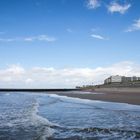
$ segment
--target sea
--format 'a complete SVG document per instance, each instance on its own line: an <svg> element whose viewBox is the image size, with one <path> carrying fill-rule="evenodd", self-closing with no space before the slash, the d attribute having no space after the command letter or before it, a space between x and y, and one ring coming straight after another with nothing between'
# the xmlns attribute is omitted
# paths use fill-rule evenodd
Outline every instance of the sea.
<svg viewBox="0 0 140 140"><path fill-rule="evenodd" d="M74 98L63 96L56 95L56 92L37 93L25 92L1 92L0 95L0 140L140 140L140 106L123 103L118 103L98 101L83 99Z"/></svg>

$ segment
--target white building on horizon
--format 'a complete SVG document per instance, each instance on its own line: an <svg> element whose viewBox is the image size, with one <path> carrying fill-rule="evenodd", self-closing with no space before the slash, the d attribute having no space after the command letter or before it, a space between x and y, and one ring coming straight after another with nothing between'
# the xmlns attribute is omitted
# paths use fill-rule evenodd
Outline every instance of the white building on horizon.
<svg viewBox="0 0 140 140"><path fill-rule="evenodd" d="M140 81L140 77L132 76L134 77L128 77L117 75L113 76L111 76L108 78L104 80L104 84L118 83L124 83L129 82Z"/></svg>

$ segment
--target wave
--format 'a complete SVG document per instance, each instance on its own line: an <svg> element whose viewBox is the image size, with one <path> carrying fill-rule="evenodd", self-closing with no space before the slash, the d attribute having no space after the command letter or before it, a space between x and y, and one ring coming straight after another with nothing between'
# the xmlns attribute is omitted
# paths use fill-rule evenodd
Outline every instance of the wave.
<svg viewBox="0 0 140 140"><path fill-rule="evenodd" d="M38 101L37 98L29 96L20 95L8 97L6 94L4 98L4 103L2 102L1 101L0 105L2 105L2 108L0 108L0 113L1 111L0 117L1 121L0 122L0 139L5 140L9 139L32 140L30 139L39 140L45 140L53 135L54 131L51 127L51 126L55 125L47 120L47 118L45 118L39 115L39 108L40 106Z"/></svg>
<svg viewBox="0 0 140 140"><path fill-rule="evenodd" d="M133 105L125 103L108 102L104 101L94 100L87 99L83 99L75 97L70 97L66 95L65 96L63 95L51 94L47 94L49 98L50 97L62 99L66 101L67 99L67 101L71 101L75 103L75 102L79 103L90 104L94 105L98 108L103 109L118 110L127 110L140 111L140 106L138 105Z"/></svg>
<svg viewBox="0 0 140 140"><path fill-rule="evenodd" d="M100 128L95 127L91 128L87 128L81 129L77 129L74 131L80 132L84 132L89 133L93 132L97 134L98 135L107 135L105 134L109 135L113 135L114 139L116 137L128 138L127 139L129 138L130 139L134 138L133 139L137 138L138 140L140 137L140 132L136 131L128 130L119 129L115 128Z"/></svg>
<svg viewBox="0 0 140 140"><path fill-rule="evenodd" d="M62 134L63 133L67 132L66 133L68 134L63 137L60 136L56 137L58 136L51 138L54 140L83 140L88 139L88 140L92 139L93 140L94 138L101 139L112 139L110 138L115 139L133 139L137 140L140 139L140 132L138 131L134 131L121 129L113 128L100 128L96 127L82 128L68 128L62 127L58 127L54 129L60 129ZM69 134L71 135L68 135Z"/></svg>
<svg viewBox="0 0 140 140"><path fill-rule="evenodd" d="M39 104L40 103L36 102L32 104L32 107L31 120L33 124L34 125L39 127L40 129L39 131L38 129L38 134L34 140L45 140L53 135L54 131L51 127L55 126L55 124L50 122L51 121L46 120L48 119L41 116L37 113L39 113Z"/></svg>

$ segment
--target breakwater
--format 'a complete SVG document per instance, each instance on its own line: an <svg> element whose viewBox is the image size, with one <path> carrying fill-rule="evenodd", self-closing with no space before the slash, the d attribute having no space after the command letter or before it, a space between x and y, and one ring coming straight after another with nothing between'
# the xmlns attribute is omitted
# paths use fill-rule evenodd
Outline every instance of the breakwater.
<svg viewBox="0 0 140 140"><path fill-rule="evenodd" d="M77 91L81 89L74 89L76 88L72 89L21 89L7 88L0 88L0 92L49 92L47 91L51 92L64 91Z"/></svg>

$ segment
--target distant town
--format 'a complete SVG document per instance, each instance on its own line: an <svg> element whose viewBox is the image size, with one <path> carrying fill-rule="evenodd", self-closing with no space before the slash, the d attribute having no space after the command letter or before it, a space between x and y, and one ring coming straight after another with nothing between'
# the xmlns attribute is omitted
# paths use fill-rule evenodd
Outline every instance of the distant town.
<svg viewBox="0 0 140 140"><path fill-rule="evenodd" d="M104 88L119 87L140 87L140 77L135 76L129 77L117 75L113 75L115 76L111 76L107 78L104 80L104 84L96 85L84 85L81 87L75 87L78 88L91 89L100 88Z"/></svg>
<svg viewBox="0 0 140 140"><path fill-rule="evenodd" d="M108 78L104 80L104 84L118 83L123 83L136 82L140 81L140 77L132 76L134 77L128 77L116 75L115 76L111 76Z"/></svg>

